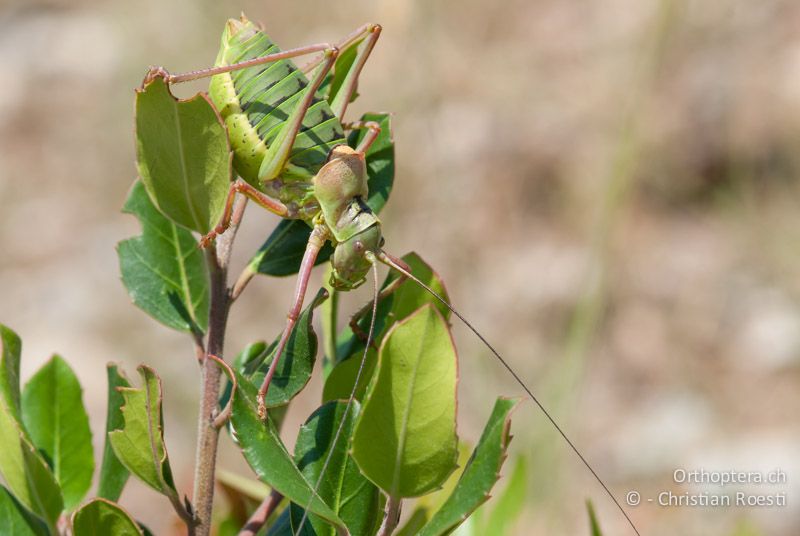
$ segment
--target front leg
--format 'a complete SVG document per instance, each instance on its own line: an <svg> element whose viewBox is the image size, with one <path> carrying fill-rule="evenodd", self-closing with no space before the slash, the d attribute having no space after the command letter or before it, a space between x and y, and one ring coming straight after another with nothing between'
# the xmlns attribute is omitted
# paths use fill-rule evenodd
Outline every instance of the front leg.
<svg viewBox="0 0 800 536"><path fill-rule="evenodd" d="M275 354L259 389L257 398L258 404L258 415L262 420L266 418L266 397L270 383L275 373L277 365L281 357L301 310L308 285L311 271L314 265L319 252L327 239L329 234L327 227L323 225L317 225L313 229L308 241L298 275L298 279L294 296L293 304L288 313L286 327L277 346Z"/></svg>
<svg viewBox="0 0 800 536"><path fill-rule="evenodd" d="M207 234L201 237L200 244L200 248L206 248L217 236L222 234L230 227L234 201L237 193L242 194L264 208L283 218L288 215L288 208L281 202L271 198L241 179L238 179L231 183L227 197L224 212L219 224L211 231Z"/></svg>

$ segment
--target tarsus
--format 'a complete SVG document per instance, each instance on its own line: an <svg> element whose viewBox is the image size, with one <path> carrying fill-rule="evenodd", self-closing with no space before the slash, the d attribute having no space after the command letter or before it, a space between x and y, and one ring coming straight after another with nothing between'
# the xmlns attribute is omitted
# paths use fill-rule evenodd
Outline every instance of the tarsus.
<svg viewBox="0 0 800 536"><path fill-rule="evenodd" d="M402 266L398 260L384 251L380 251L377 256L378 260L412 280L443 304L465 324L488 348L539 408L561 436L594 477L614 503L625 518L637 536L641 536L637 528L627 513L598 474L588 462L551 415L526 384L508 363L474 326L440 295Z"/></svg>

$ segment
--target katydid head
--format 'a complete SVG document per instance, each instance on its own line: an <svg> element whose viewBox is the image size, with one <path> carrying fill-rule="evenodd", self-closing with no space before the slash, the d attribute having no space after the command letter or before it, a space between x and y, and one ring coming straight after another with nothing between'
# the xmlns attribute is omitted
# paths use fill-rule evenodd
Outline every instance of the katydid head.
<svg viewBox="0 0 800 536"><path fill-rule="evenodd" d="M334 251L332 262L331 286L337 289L349 290L357 287L364 282L367 273L374 263L375 256L379 251L384 242L381 232L381 225L377 223L346 240L337 244Z"/></svg>

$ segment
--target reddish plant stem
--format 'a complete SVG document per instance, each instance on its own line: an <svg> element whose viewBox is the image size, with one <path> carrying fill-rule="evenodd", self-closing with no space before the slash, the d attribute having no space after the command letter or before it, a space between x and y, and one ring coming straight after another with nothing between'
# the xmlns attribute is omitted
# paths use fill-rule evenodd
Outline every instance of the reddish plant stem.
<svg viewBox="0 0 800 536"><path fill-rule="evenodd" d="M387 502L385 509L385 514L383 522L378 532L378 536L390 536L394 531L398 524L400 519L401 501L400 497L389 496Z"/></svg>
<svg viewBox="0 0 800 536"><path fill-rule="evenodd" d="M237 536L255 536L264 525L280 503L283 498L282 494L274 490L270 494L258 507L253 513Z"/></svg>
<svg viewBox="0 0 800 536"><path fill-rule="evenodd" d="M214 492L216 459L219 430L213 423L218 404L220 387L221 369L213 360L204 357L202 365L202 390L198 423L198 432L193 499L196 517L198 524L196 532L199 536L206 536L210 533L211 516ZM222 355L224 343L225 330L229 306L229 300L226 285L226 269L222 267L213 246L207 250L206 256L210 274L211 300L209 322L207 353Z"/></svg>
<svg viewBox="0 0 800 536"><path fill-rule="evenodd" d="M202 360L202 389L198 422L198 433L193 496L194 516L197 523L195 533L199 536L209 536L211 529L211 519L214 497L216 460L220 427L215 422L220 391L221 368L214 360L206 357L209 353L222 358L228 314L231 303L230 294L227 284L227 272L233 241L246 204L240 200L235 207L231 228L205 251L210 283L210 302L207 345Z"/></svg>

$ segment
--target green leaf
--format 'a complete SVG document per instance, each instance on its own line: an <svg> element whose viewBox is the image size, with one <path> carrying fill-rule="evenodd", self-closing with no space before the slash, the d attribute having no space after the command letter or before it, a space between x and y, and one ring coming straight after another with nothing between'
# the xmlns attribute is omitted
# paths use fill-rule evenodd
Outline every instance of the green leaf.
<svg viewBox="0 0 800 536"><path fill-rule="evenodd" d="M21 349L21 341L18 335L9 328L0 323L0 395L5 401L6 406L16 420L20 420L20 387L19 373Z"/></svg>
<svg viewBox="0 0 800 536"><path fill-rule="evenodd" d="M410 497L422 495L439 487L456 467L457 450L456 421L456 352L445 318L431 305L425 305L406 319L394 325L381 344L375 378L366 396L363 411L357 423L353 439L353 456L366 476L393 497Z"/></svg>
<svg viewBox="0 0 800 536"><path fill-rule="evenodd" d="M250 269L258 273L274 276L284 276L296 274L299 270L309 237L312 229L304 222L300 220L282 220L275 228L265 242L256 253L249 265ZM315 266L326 262L333 253L333 247L327 242L320 251L315 262Z"/></svg>
<svg viewBox="0 0 800 536"><path fill-rule="evenodd" d="M317 409L301 428L297 439L294 458L298 467L308 481L316 485L319 480L319 494L326 503L332 506L353 536L370 535L378 520L378 489L362 475L348 452L348 440L352 434L355 418L361 410L357 402L352 405L335 448L333 444L334 438L345 415L346 402L330 402ZM337 534L334 528L312 514L306 522L318 536ZM303 516L305 504L292 503L292 527L298 527ZM328 463L321 481L320 476L327 459Z"/></svg>
<svg viewBox="0 0 800 536"><path fill-rule="evenodd" d="M600 528L596 515L592 501L587 500L586 504L588 513L591 533L591 536L604 536Z"/></svg>
<svg viewBox="0 0 800 536"><path fill-rule="evenodd" d="M98 498L89 502L75 512L72 519L73 531L74 536L143 536L143 532L129 514L120 506L106 499Z"/></svg>
<svg viewBox="0 0 800 536"><path fill-rule="evenodd" d="M267 536L295 536L291 523L290 515L291 511L287 507L278 517L273 525L268 528Z"/></svg>
<svg viewBox="0 0 800 536"><path fill-rule="evenodd" d="M527 490L527 464L525 458L519 457L516 461L510 477L501 494L491 503L492 509L483 525L486 529L498 534L511 534L514 523L524 510Z"/></svg>
<svg viewBox="0 0 800 536"><path fill-rule="evenodd" d="M479 442L472 455L469 462L453 492L450 496L420 532L420 536L430 536L447 534L464 521L474 510L488 499L490 491L499 477L499 472L506 455L506 450L511 437L509 433L510 423L510 412L519 401L500 397L496 402L492 413L485 427Z"/></svg>
<svg viewBox="0 0 800 536"><path fill-rule="evenodd" d="M180 331L206 331L208 319L209 297L207 271L202 252L191 233L175 225L156 210L140 181L135 181L122 211L135 215L140 221L143 230L140 236L122 241L118 244L117 250L123 282L133 302L148 314L167 326Z"/></svg>
<svg viewBox="0 0 800 536"><path fill-rule="evenodd" d="M325 381L322 398L323 402L340 399L348 399L353 391L353 386L356 380L364 353L357 352L352 357L337 364L331 371ZM355 399L361 401L365 394L369 383L374 373L377 361L377 352L371 347L367 354L358 387L355 392Z"/></svg>
<svg viewBox="0 0 800 536"><path fill-rule="evenodd" d="M0 524L5 534L10 534L16 536L47 536L49 533L47 526L43 521L31 513L21 504L16 499L5 487L0 486Z"/></svg>
<svg viewBox="0 0 800 536"><path fill-rule="evenodd" d="M434 305L445 319L450 319L451 310L424 289L412 281L406 279L396 291L387 297L387 301L390 306L389 319L396 321L403 320L424 305L430 303ZM410 252L401 258L408 266L416 277L449 302L449 296L444 283L438 273L415 252ZM388 285L400 276L394 271L389 271L384 287Z"/></svg>
<svg viewBox="0 0 800 536"><path fill-rule="evenodd" d="M238 387L234 394L231 422L234 437L240 446L245 458L258 477L264 482L281 493L290 500L299 504L309 505L309 510L339 527L343 527L343 522L329 506L317 495L312 502L313 487L298 469L279 436L274 424L269 416L265 422L259 419L256 405L257 388L236 371Z"/></svg>
<svg viewBox="0 0 800 536"><path fill-rule="evenodd" d="M165 81L159 76L136 93L136 117L137 163L139 174L151 198L160 211L174 222L188 229L205 234L217 225L222 215L232 176L231 154L227 133L220 117L206 94L199 93L188 100L178 100L171 94Z"/></svg>
<svg viewBox="0 0 800 536"><path fill-rule="evenodd" d="M459 441L458 452L457 468L448 478L442 486L442 487L417 499L415 503L416 507L422 507L426 508L430 518L434 511L438 511L455 489L468 463L473 450L473 446L465 441Z"/></svg>
<svg viewBox="0 0 800 536"><path fill-rule="evenodd" d="M301 313L290 335L271 382L265 402L268 408L282 406L286 404L306 386L312 374L318 347L318 340L312 324L313 312L328 296L327 291L323 287ZM274 358L280 336L263 352L253 355L252 351L241 366L248 379L253 385L260 386L267 371Z"/></svg>
<svg viewBox="0 0 800 536"><path fill-rule="evenodd" d="M381 343L385 335L394 323L404 319L424 304L431 303L437 307L446 320L450 318L450 310L426 291L412 281L406 280L395 291L379 302L376 314L375 331L374 339L377 345ZM338 343L336 351L338 361L326 378L323 394L323 401L349 397L362 358L364 345L363 341L356 337L348 324L337 337ZM402 257L417 277L449 302L449 297L443 281L437 273L414 251ZM356 395L357 400L362 400L365 389L372 377L376 356L370 350ZM369 329L370 319L368 315L359 322L362 332L366 333ZM391 271L381 287L385 288L399 277Z"/></svg>
<svg viewBox="0 0 800 536"><path fill-rule="evenodd" d="M100 471L98 495L110 501L117 501L128 479L130 473L119 460L113 450L108 435L111 431L122 428L124 424L123 414L121 409L124 403L124 399L118 388L123 387L130 388L130 382L120 371L117 365L111 364L107 365L108 388L108 396L105 443L102 463Z"/></svg>
<svg viewBox="0 0 800 536"><path fill-rule="evenodd" d="M445 319L450 319L450 310L438 300L418 285L412 281L406 280L392 293L382 300L379 304L376 316L375 339L379 345L385 334L394 323L404 319L422 306L428 303L434 304ZM415 252L410 252L401 258L408 265L414 275L449 302L449 296L443 281L439 275ZM338 336L337 356L340 361L346 361L356 356L360 357L363 350L363 342L355 336L348 325ZM399 277L396 272L390 271L382 286L384 289ZM368 315L360 320L359 325L364 333L368 331L370 319Z"/></svg>
<svg viewBox="0 0 800 536"><path fill-rule="evenodd" d="M19 373L21 346L21 339L10 329L0 323L0 473L13 494L26 508L47 521L52 527L63 507L63 502L58 484L48 465L32 444L28 435L23 426L21 416L21 399L19 383Z"/></svg>
<svg viewBox="0 0 800 536"><path fill-rule="evenodd" d="M28 439L20 423L14 417L5 400L0 397L0 454L0 471L6 483L17 499L28 509L48 522L52 528L63 508L63 502L58 484L48 465Z"/></svg>
<svg viewBox="0 0 800 536"><path fill-rule="evenodd" d="M67 363L59 355L54 355L27 383L22 394L23 421L34 445L47 459L61 488L65 509L70 510L80 503L91 484L94 467L92 437L87 414L82 401L82 389L78 379Z"/></svg>
<svg viewBox="0 0 800 536"><path fill-rule="evenodd" d="M250 261L249 268L255 272L273 276L283 276L296 274L299 269L311 229L307 224L299 220L282 220ZM360 120L365 121L378 121L383 129L366 154L366 159L368 174L369 197L367 203L374 212L379 213L388 199L394 176L394 144L391 127L391 116L387 114L365 114ZM333 251L330 243L326 243L316 259L316 266L328 260ZM366 133L362 129L353 132L348 141L350 147L356 147Z"/></svg>
<svg viewBox="0 0 800 536"><path fill-rule="evenodd" d="M121 463L132 473L155 490L170 497L176 497L177 493L174 484L163 436L163 421L161 409L162 393L160 380L152 369L141 364L137 369L142 377L142 388L118 387L126 403L121 408L124 423L121 429L114 430L108 434L113 451Z"/></svg>

